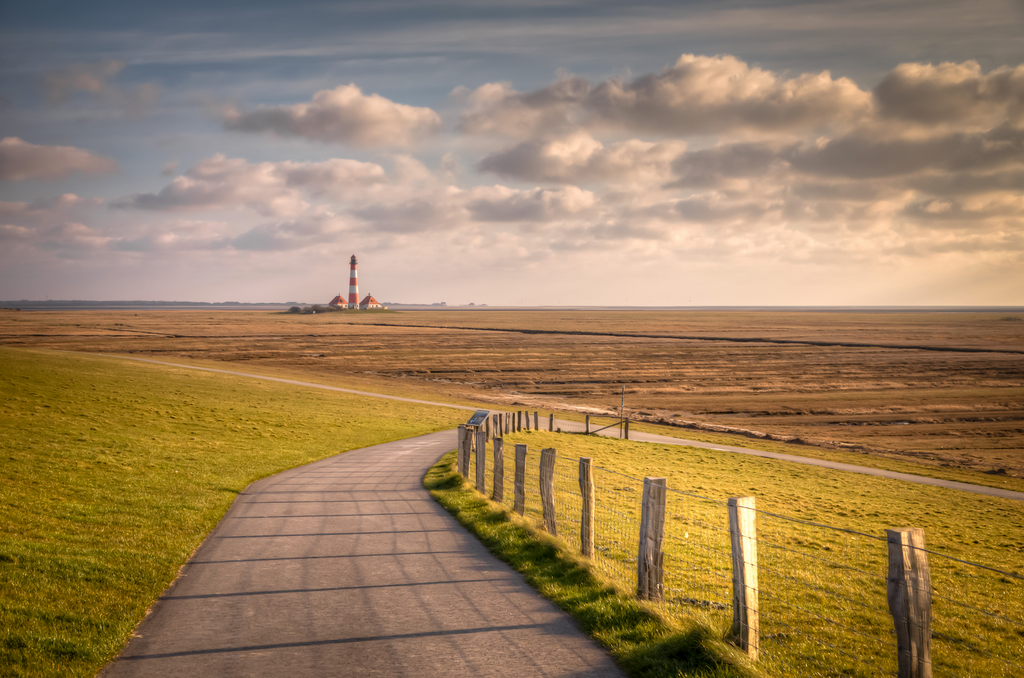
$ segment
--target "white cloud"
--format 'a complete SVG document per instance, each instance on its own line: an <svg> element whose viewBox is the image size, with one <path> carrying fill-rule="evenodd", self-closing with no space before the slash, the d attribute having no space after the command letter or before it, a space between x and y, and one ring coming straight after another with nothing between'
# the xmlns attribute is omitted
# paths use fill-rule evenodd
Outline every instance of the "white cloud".
<svg viewBox="0 0 1024 678"><path fill-rule="evenodd" d="M117 166L114 160L96 155L86 150L68 146L48 146L31 144L17 137L6 137L0 141L0 180L15 181L34 179L59 179L75 171L87 174L101 174L115 171Z"/></svg>
<svg viewBox="0 0 1024 678"><path fill-rule="evenodd" d="M224 127L229 130L256 133L267 132L283 136L295 136L317 141L351 144L362 147L387 146L409 146L438 132L441 122L439 115L429 108L399 104L377 94L365 95L355 83L317 92L311 101L290 106L262 107L245 113L229 106L223 113Z"/></svg>
<svg viewBox="0 0 1024 678"><path fill-rule="evenodd" d="M311 207L304 197L307 192L313 194L345 195L388 181L384 168L375 164L346 159L332 159L320 162L301 163L292 161L251 163L244 159L228 158L220 153L202 161L155 194L138 194L115 202L113 206L124 209L171 210L227 209L247 208L268 216L298 216Z"/></svg>
<svg viewBox="0 0 1024 678"><path fill-rule="evenodd" d="M741 131L776 132L805 131L816 127L853 124L871 115L872 97L847 78L833 79L829 72L809 73L787 79L728 55L713 57L685 54L659 74L646 75L628 82L613 78L593 86L581 77L565 77L536 92L520 93L503 83L491 83L474 90L467 98L468 105L463 114L461 128L471 134L493 132L529 138L544 133L561 133L574 126L642 133L682 135L727 133Z"/></svg>
<svg viewBox="0 0 1024 678"><path fill-rule="evenodd" d="M671 140L656 143L637 140L619 142L607 147L587 133L580 131L560 138L543 141L527 141L505 150L486 156L478 165L479 170L524 180L562 183L603 182L659 182L667 180L671 175L671 164L686 148L686 142Z"/></svg>

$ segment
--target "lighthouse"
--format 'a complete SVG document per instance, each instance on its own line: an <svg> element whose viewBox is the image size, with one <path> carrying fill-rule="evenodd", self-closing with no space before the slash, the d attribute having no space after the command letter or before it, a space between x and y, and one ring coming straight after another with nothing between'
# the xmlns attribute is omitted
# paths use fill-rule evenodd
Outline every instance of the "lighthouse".
<svg viewBox="0 0 1024 678"><path fill-rule="evenodd" d="M353 254L350 261L350 282L348 298L348 308L353 309L358 309L359 306L357 271L357 257Z"/></svg>

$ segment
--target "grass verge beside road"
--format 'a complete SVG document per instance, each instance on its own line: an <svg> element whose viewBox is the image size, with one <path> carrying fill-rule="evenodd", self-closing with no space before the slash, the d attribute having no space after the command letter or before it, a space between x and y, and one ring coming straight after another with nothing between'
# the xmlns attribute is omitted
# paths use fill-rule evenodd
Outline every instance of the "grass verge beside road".
<svg viewBox="0 0 1024 678"><path fill-rule="evenodd" d="M594 567L615 577L618 585L628 588L634 582L643 477L665 477L670 490L666 509L665 576L667 608L683 618L710 607L721 624L729 621L731 599L729 525L725 502L729 497L756 496L763 671L780 678L802 678L807 675L884 676L896 657L886 599L887 549L885 530L911 526L925 529L934 595L932 659L938 675L1021 676L1017 665L1024 649L1024 543L1019 527L1024 521L1024 502L714 450L577 435L526 431L504 437L506 451L519 442L528 446L526 518L532 526L542 525L536 476L541 448L557 448L555 490L560 538L578 548L579 505L576 472L578 457L593 458L597 510ZM510 463L506 462L504 478L511 478Z"/></svg>
<svg viewBox="0 0 1024 678"><path fill-rule="evenodd" d="M0 568L0 676L92 676L119 651L148 608L243 489L258 478L349 450L449 428L465 418L464 412L110 358L38 351L0 349Z"/></svg>
<svg viewBox="0 0 1024 678"><path fill-rule="evenodd" d="M424 485L438 502L499 558L524 575L529 584L575 618L581 629L607 649L630 676L637 678L657 678L675 676L731 678L760 676L739 652L708 627L696 624L683 627L674 624L633 598L604 583L581 561L572 557L553 539L535 529L497 504L488 501L475 492L454 469L455 455L453 451L444 457L426 475Z"/></svg>

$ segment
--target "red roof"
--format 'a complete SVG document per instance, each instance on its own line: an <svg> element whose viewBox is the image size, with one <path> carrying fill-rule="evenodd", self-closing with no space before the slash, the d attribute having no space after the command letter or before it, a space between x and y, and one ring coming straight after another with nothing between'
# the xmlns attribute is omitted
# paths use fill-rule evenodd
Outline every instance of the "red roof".
<svg viewBox="0 0 1024 678"><path fill-rule="evenodd" d="M376 300L370 295L367 295L359 304L360 307L369 306L380 306L380 303Z"/></svg>

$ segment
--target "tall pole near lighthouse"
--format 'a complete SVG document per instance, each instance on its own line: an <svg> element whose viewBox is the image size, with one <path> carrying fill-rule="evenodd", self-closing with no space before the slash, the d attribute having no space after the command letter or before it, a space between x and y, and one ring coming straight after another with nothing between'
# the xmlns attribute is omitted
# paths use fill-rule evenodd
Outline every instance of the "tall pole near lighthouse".
<svg viewBox="0 0 1024 678"><path fill-rule="evenodd" d="M348 299L348 307L351 308L357 309L359 304L358 293L357 270L357 257L353 254L350 261L350 281Z"/></svg>

